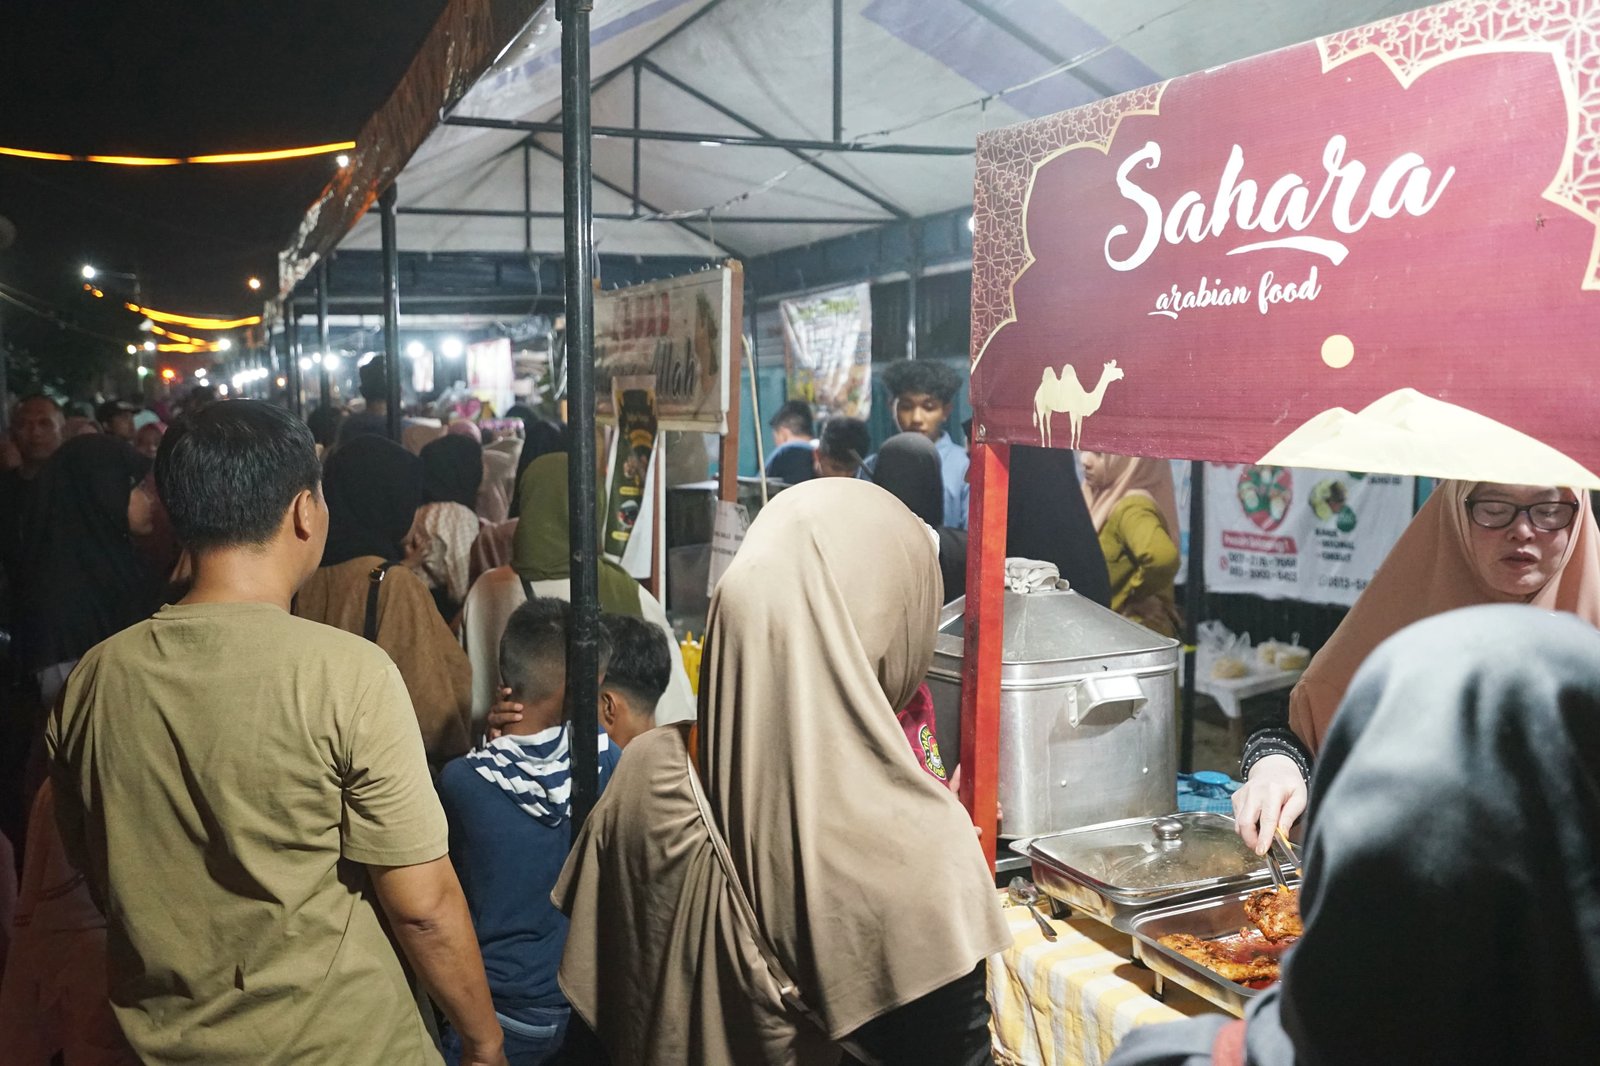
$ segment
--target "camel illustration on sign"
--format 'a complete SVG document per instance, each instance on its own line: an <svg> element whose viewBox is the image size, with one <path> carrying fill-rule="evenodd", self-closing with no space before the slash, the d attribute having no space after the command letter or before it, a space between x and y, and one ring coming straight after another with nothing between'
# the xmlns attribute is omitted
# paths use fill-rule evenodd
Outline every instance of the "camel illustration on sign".
<svg viewBox="0 0 1600 1066"><path fill-rule="evenodd" d="M1049 366L1043 370L1041 383L1036 391L1034 403L1034 424L1040 432L1042 446L1049 447L1052 440L1051 419L1054 414L1063 413L1069 415L1071 424L1071 448L1078 449L1083 419L1099 410L1105 392L1110 382L1120 380L1125 376L1114 359L1105 363L1099 380L1092 392L1087 392L1082 388L1074 368L1069 364L1063 366L1060 376Z"/></svg>

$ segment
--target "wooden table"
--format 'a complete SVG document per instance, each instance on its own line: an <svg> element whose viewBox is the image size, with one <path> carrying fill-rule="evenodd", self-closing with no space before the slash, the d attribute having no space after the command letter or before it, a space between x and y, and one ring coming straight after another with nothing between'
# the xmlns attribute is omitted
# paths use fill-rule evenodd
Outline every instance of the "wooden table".
<svg viewBox="0 0 1600 1066"><path fill-rule="evenodd" d="M1012 947L989 960L988 978L996 1061L1003 1066L1101 1066L1124 1036L1136 1026L1174 1020L1216 1010L1189 991L1169 985L1164 1003L1153 998L1155 975L1129 960L1131 938L1089 918L1052 921L1059 939L1047 942L1024 907L1007 907L1006 914L1015 937Z"/></svg>
<svg viewBox="0 0 1600 1066"><path fill-rule="evenodd" d="M1236 678L1221 679L1210 675L1209 670L1197 671L1195 686L1197 691L1209 696L1216 701L1228 721L1230 740L1236 750L1243 750L1242 700L1256 696L1291 689L1305 670L1284 670L1272 669Z"/></svg>

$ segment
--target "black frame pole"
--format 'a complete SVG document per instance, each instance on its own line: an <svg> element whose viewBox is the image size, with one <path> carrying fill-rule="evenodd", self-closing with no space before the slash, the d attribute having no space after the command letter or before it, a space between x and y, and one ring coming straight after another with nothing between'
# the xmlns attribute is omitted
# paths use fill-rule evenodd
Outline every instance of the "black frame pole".
<svg viewBox="0 0 1600 1066"><path fill-rule="evenodd" d="M384 359L387 387L387 433L392 440L401 441L401 409L398 276L399 266L396 230L396 186L392 184L379 197L381 242L383 263L384 333Z"/></svg>
<svg viewBox="0 0 1600 1066"><path fill-rule="evenodd" d="M331 390L329 335L329 272L327 259L323 258L318 265L316 293L316 304L318 348L321 358L319 389L319 406L328 408L332 403Z"/></svg>
<svg viewBox="0 0 1600 1066"><path fill-rule="evenodd" d="M598 797L599 604L597 575L599 539L595 420L592 164L590 62L590 15L593 0L559 0L558 13L562 21L561 54L567 397L571 444L569 476L572 623L569 632L566 697L570 736L573 826L581 826Z"/></svg>
<svg viewBox="0 0 1600 1066"><path fill-rule="evenodd" d="M842 142L843 122L843 74L842 61L843 39L843 15L842 10L843 0L833 0L832 19L832 139L835 144Z"/></svg>
<svg viewBox="0 0 1600 1066"><path fill-rule="evenodd" d="M301 396L302 385L299 358L298 318L292 296L284 302L284 317L285 375L288 410L298 417L303 415Z"/></svg>
<svg viewBox="0 0 1600 1066"><path fill-rule="evenodd" d="M1191 464L1189 506L1189 539L1184 601L1184 644L1187 650L1183 658L1182 696L1180 738L1180 772L1189 773L1193 770L1197 656L1197 628L1201 620L1204 589L1204 462L1194 460Z"/></svg>

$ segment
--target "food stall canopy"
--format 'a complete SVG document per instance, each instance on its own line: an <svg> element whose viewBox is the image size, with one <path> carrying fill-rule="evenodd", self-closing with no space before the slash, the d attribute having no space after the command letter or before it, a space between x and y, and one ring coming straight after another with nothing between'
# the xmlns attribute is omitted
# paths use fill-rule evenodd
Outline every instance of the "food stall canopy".
<svg viewBox="0 0 1600 1066"><path fill-rule="evenodd" d="M976 184L972 396L980 440L1160 456L1600 488L1600 395L1590 388L1600 327L1600 84L1592 44L1600 7L1594 0L1477 0L1439 5L979 136Z"/></svg>
<svg viewBox="0 0 1600 1066"><path fill-rule="evenodd" d="M971 204L974 142L979 133L1269 49L1410 6L1403 0L1327 5L1280 2L1236 4L1199 0L842 0L839 24L839 72L835 107L833 0L607 0L592 12L595 128L703 135L710 142L597 135L594 144L596 242L600 253L750 257ZM561 249L559 27L549 4L503 44L496 59L461 98L409 113L434 123L397 172L399 248L404 251L556 254ZM346 249L379 247L377 218L352 218L338 238ZM300 277L332 245L301 241L285 253L287 277ZM886 145L942 148L955 154L861 151ZM978 98L1042 79L978 106ZM331 223L309 217L319 238ZM449 49L450 41L429 39L426 49Z"/></svg>

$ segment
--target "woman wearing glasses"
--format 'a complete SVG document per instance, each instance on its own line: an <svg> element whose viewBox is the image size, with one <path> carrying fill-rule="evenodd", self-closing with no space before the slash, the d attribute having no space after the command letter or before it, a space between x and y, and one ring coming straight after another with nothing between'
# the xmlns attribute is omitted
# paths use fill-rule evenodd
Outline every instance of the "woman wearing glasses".
<svg viewBox="0 0 1600 1066"><path fill-rule="evenodd" d="M1574 614L1600 628L1600 534L1586 494L1560 488L1444 480L1436 487L1348 615L1314 659L1290 695L1290 729L1265 730L1249 738L1240 764L1247 784L1232 797L1239 835L1259 853L1265 854L1275 827L1289 828L1305 809L1311 767L1354 672L1380 642L1414 621L1470 605L1519 602Z"/></svg>

